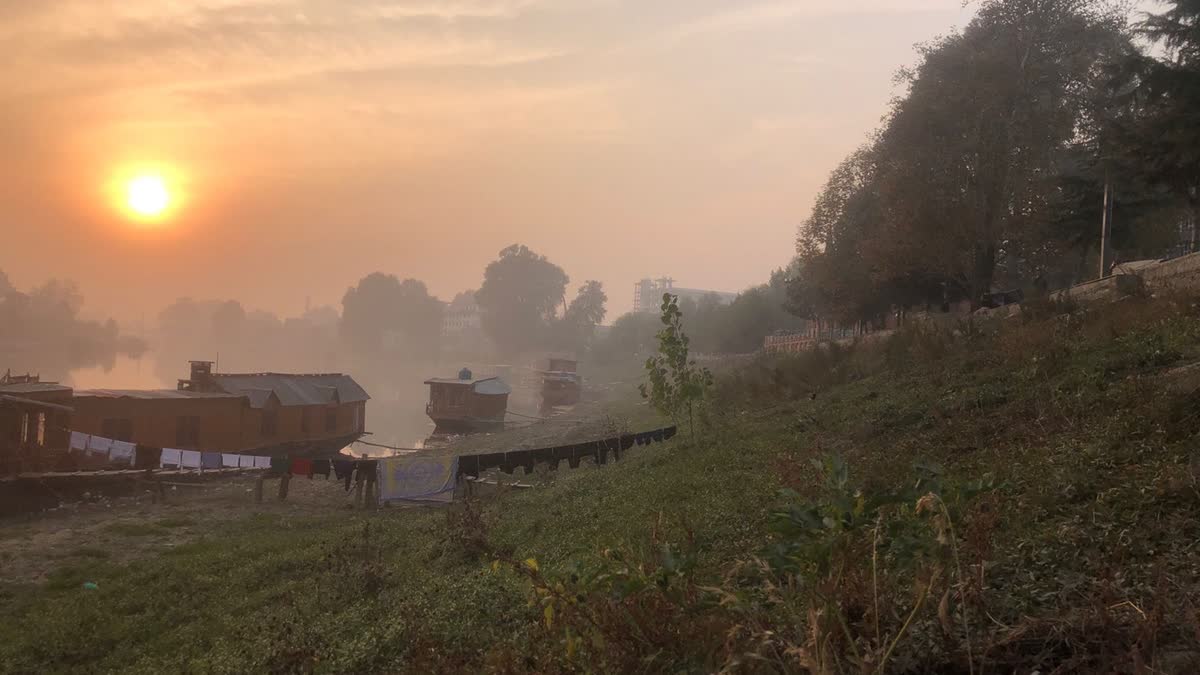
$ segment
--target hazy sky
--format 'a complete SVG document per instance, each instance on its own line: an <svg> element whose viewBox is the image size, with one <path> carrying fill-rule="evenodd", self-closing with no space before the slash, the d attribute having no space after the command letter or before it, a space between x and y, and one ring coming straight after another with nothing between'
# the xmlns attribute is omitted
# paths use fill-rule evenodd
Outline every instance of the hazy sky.
<svg viewBox="0 0 1200 675"><path fill-rule="evenodd" d="M575 286L592 277L605 282L612 317L630 307L633 281L646 275L672 275L682 285L735 291L760 282L791 257L795 233L828 171L876 126L893 94L893 72L914 60L912 46L967 22L961 0L129 0L0 0L0 37L6 65L0 70L0 265L20 288L56 275L80 281L90 314L150 318L177 296L239 299L248 306L295 315L306 301L337 304L346 287L373 270L422 279L443 299L479 283L485 264L509 243L523 242L563 266ZM157 228L131 223L108 191L115 176L147 162L164 168L187 192L173 216Z"/></svg>

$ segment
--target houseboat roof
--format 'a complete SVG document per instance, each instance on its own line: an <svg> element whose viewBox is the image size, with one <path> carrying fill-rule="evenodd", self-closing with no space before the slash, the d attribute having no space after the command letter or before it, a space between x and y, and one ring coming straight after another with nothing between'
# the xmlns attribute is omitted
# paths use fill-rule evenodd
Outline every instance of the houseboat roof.
<svg viewBox="0 0 1200 675"><path fill-rule="evenodd" d="M80 398L120 398L143 399L202 399L225 398L246 398L241 394L234 394L222 392L202 392L185 390L169 389L141 390L109 389L76 390L75 397Z"/></svg>
<svg viewBox="0 0 1200 675"><path fill-rule="evenodd" d="M370 397L364 389L348 374L291 374L269 373L239 374L213 373L210 378L216 385L230 394L244 395L250 399L251 407L263 408L273 392L281 406L322 405L332 403L344 404L367 401Z"/></svg>
<svg viewBox="0 0 1200 675"><path fill-rule="evenodd" d="M53 382L25 382L21 383L0 384L0 393L11 394L25 394L45 392L69 392L73 389L68 386Z"/></svg>
<svg viewBox="0 0 1200 675"><path fill-rule="evenodd" d="M487 395L499 395L512 393L511 387L498 377L489 377L491 378L472 379L444 378L432 378L425 381L426 385L454 385L471 386L476 393Z"/></svg>
<svg viewBox="0 0 1200 675"><path fill-rule="evenodd" d="M67 412L73 411L72 407L63 405L30 399L22 397L5 394L0 394L0 403L6 403L29 407L36 407L52 409Z"/></svg>

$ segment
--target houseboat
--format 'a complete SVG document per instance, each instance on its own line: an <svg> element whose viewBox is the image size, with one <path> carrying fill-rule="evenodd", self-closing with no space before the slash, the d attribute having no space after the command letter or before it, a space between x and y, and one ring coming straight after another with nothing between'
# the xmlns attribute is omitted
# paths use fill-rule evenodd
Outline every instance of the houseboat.
<svg viewBox="0 0 1200 675"><path fill-rule="evenodd" d="M470 433L503 429L511 387L498 377L475 379L469 370L463 369L456 378L432 378L424 382L430 387L430 398L425 410L436 426L435 433Z"/></svg>
<svg viewBox="0 0 1200 675"><path fill-rule="evenodd" d="M544 408L573 405L580 401L582 390L582 379L577 372L577 362L571 359L563 358L550 358L547 370L541 372L542 380L542 404Z"/></svg>
<svg viewBox="0 0 1200 675"><path fill-rule="evenodd" d="M316 457L333 455L365 434L365 406L369 396L350 376L342 374L217 373L209 361L192 361L189 379L181 379L176 389L146 390L91 389L74 391L72 430L151 447L276 456Z"/></svg>

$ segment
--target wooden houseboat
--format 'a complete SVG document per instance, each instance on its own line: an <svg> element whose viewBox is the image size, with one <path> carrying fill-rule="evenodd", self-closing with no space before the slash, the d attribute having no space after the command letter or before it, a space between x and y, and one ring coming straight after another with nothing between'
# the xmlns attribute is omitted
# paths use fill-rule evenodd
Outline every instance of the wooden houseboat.
<svg viewBox="0 0 1200 675"><path fill-rule="evenodd" d="M150 447L280 456L330 456L364 435L367 394L348 374L217 373L209 361L192 361L189 379L180 379L177 389L151 390L84 390L74 392L73 430Z"/></svg>
<svg viewBox="0 0 1200 675"><path fill-rule="evenodd" d="M577 371L577 361L565 358L549 358L548 370L542 371L542 404L544 408L573 405L579 402L582 392L582 380Z"/></svg>
<svg viewBox="0 0 1200 675"><path fill-rule="evenodd" d="M72 388L53 382L42 382L38 376L13 376L5 374L0 377L0 475L74 468L68 464L68 449L72 410Z"/></svg>
<svg viewBox="0 0 1200 675"><path fill-rule="evenodd" d="M511 387L498 377L474 379L469 370L464 369L457 378L434 378L424 381L430 388L430 399L426 407L426 412L436 425L435 433L468 433L503 429Z"/></svg>

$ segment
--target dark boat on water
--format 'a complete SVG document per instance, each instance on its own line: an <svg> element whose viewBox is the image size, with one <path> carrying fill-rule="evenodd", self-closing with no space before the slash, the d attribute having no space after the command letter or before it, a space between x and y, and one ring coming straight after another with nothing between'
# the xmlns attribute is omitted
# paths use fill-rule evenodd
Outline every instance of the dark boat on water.
<svg viewBox="0 0 1200 675"><path fill-rule="evenodd" d="M549 358L549 369L541 372L542 378L542 408L573 405L580 401L582 392L582 379L577 372L577 362L571 359L561 358Z"/></svg>
<svg viewBox="0 0 1200 675"><path fill-rule="evenodd" d="M464 369L457 378L434 378L424 381L430 388L430 399L426 407L426 412L436 425L435 434L460 433L469 433L500 430L504 428L508 399L512 388L498 377L474 379L469 370Z"/></svg>

